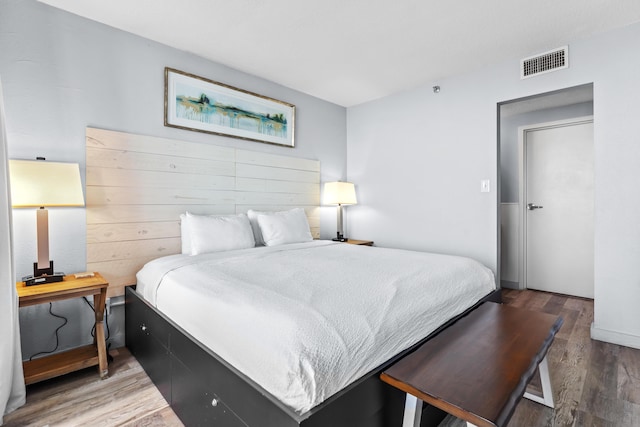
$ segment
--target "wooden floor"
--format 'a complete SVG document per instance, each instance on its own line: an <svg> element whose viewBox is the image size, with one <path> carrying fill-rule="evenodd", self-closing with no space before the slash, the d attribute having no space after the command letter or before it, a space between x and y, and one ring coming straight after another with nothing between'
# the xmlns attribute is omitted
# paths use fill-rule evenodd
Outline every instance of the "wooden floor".
<svg viewBox="0 0 640 427"><path fill-rule="evenodd" d="M110 377L100 381L96 368L90 368L50 380L27 386L27 404L5 417L3 427L24 426L89 426L93 427L104 426L182 426L182 424L136 360L125 347L109 352L115 359L109 365Z"/></svg>
<svg viewBox="0 0 640 427"><path fill-rule="evenodd" d="M640 426L640 350L590 340L590 326L593 320L593 301L533 291L503 290L505 304L561 315L565 321L549 351L548 358L556 410L551 409L525 399L521 400L509 425L514 427L573 426ZM102 382L93 368L27 387L27 405L4 417L6 426L183 426L136 361L125 348L111 353L116 357L110 367L110 377ZM448 416L440 427L464 426L460 420Z"/></svg>

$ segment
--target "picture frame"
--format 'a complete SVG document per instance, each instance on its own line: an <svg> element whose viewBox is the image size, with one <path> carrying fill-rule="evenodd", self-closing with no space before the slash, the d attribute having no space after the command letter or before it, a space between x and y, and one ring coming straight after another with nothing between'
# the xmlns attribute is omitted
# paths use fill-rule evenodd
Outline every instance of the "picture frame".
<svg viewBox="0 0 640 427"><path fill-rule="evenodd" d="M165 89L164 122L165 126L284 146L294 148L295 105L171 68L165 66Z"/></svg>

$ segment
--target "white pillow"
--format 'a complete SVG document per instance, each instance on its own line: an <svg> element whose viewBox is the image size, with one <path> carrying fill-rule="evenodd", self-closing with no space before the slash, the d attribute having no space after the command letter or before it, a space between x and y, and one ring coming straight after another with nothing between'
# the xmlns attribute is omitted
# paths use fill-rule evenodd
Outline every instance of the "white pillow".
<svg viewBox="0 0 640 427"><path fill-rule="evenodd" d="M253 232L256 246L264 246L265 243L262 237L262 233L257 219L258 215L263 214L268 215L276 213L274 212L261 211L257 211L250 209L247 212L247 213Z"/></svg>
<svg viewBox="0 0 640 427"><path fill-rule="evenodd" d="M258 214L257 219L261 232L264 241L267 246L274 246L291 243L307 242L313 240L305 213L304 209L300 208L296 208L288 211Z"/></svg>
<svg viewBox="0 0 640 427"><path fill-rule="evenodd" d="M255 246L255 242L250 224L248 218L245 214L231 215L210 216L194 215L187 212L187 223L191 245L190 255L196 255L204 253L250 248Z"/></svg>
<svg viewBox="0 0 640 427"><path fill-rule="evenodd" d="M191 242L188 224L187 213L180 215L181 240L181 249L182 247L181 254L191 255Z"/></svg>

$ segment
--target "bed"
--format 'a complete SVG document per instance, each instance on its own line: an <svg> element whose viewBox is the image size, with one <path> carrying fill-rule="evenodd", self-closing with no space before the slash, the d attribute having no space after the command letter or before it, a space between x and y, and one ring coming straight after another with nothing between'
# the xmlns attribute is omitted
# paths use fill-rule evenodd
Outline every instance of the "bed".
<svg viewBox="0 0 640 427"><path fill-rule="evenodd" d="M455 257L317 241L319 226L320 164L313 160L87 128L87 270L99 271L110 281L109 296L125 294L126 345L186 425L293 427L348 426L392 426L401 423L405 395L380 381L378 373L485 300L500 300L490 271L474 261ZM233 246L244 239L227 238L225 250L208 251L207 244L225 242L225 238L191 242L204 250L186 251L180 213L239 218L254 209L260 214L294 211L307 227L303 241L256 246L257 234L239 247ZM449 262L465 264L470 277L482 284L468 288L455 269L438 273L446 287L459 292L448 297L411 285L399 286L416 266L443 265ZM339 350L326 356L322 344L312 344L294 333L303 329ZM410 297L393 311L387 309L395 300L394 286ZM290 351L273 340L279 335L299 345ZM380 313L412 312L411 317L385 319ZM365 315L350 323L344 318L358 307ZM390 282L381 280L388 271L398 274ZM315 314L288 319L287 312ZM291 376L291 366L309 376ZM220 277L233 285L219 290ZM195 292L195 288L208 290L209 298ZM290 301L295 310L286 310L282 301ZM197 311L210 316L196 322ZM266 309L253 304L255 299L266 303ZM297 381L303 386L296 389L288 386ZM428 272L412 271L424 279ZM241 269L226 269L235 262ZM356 326L353 331L343 329L344 325ZM260 378L260 372L269 374L270 379ZM308 364L318 358L320 366ZM342 365L345 360L356 364Z"/></svg>
<svg viewBox="0 0 640 427"><path fill-rule="evenodd" d="M186 336L216 364L220 364L265 399L265 406L255 408L245 391L235 393L231 384L216 386L219 380L201 381L209 368L196 369L185 383L202 384L201 411L178 403L174 408L187 424L206 425L215 412L232 418L229 425L267 426L308 425L389 425L390 420L402 420L391 393L377 378L377 373L449 321L464 313L495 290L492 273L477 262L465 258L390 249L365 247L325 241L308 242L195 255L175 255L150 262L138 275L138 289L127 297L144 301L146 309L163 315L175 329L171 337ZM174 349L169 338L166 345L159 346L167 365L154 381L160 384L173 384L166 390L171 402L184 400L173 385L176 380L163 377L177 364L189 369L183 341ZM142 333L151 334L148 322L139 322L130 329L144 324ZM137 358L139 342L128 344ZM344 406L341 399L350 403L346 411L335 409ZM137 337L139 333L129 331L128 320L127 337Z"/></svg>

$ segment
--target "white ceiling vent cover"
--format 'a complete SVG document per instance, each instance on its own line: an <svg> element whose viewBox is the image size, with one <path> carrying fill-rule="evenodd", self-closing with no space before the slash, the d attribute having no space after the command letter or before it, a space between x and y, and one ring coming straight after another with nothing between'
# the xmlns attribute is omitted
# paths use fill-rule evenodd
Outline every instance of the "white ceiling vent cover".
<svg viewBox="0 0 640 427"><path fill-rule="evenodd" d="M568 46L565 46L540 54L525 58L521 60L521 79L530 77L566 68L569 66L568 53Z"/></svg>

